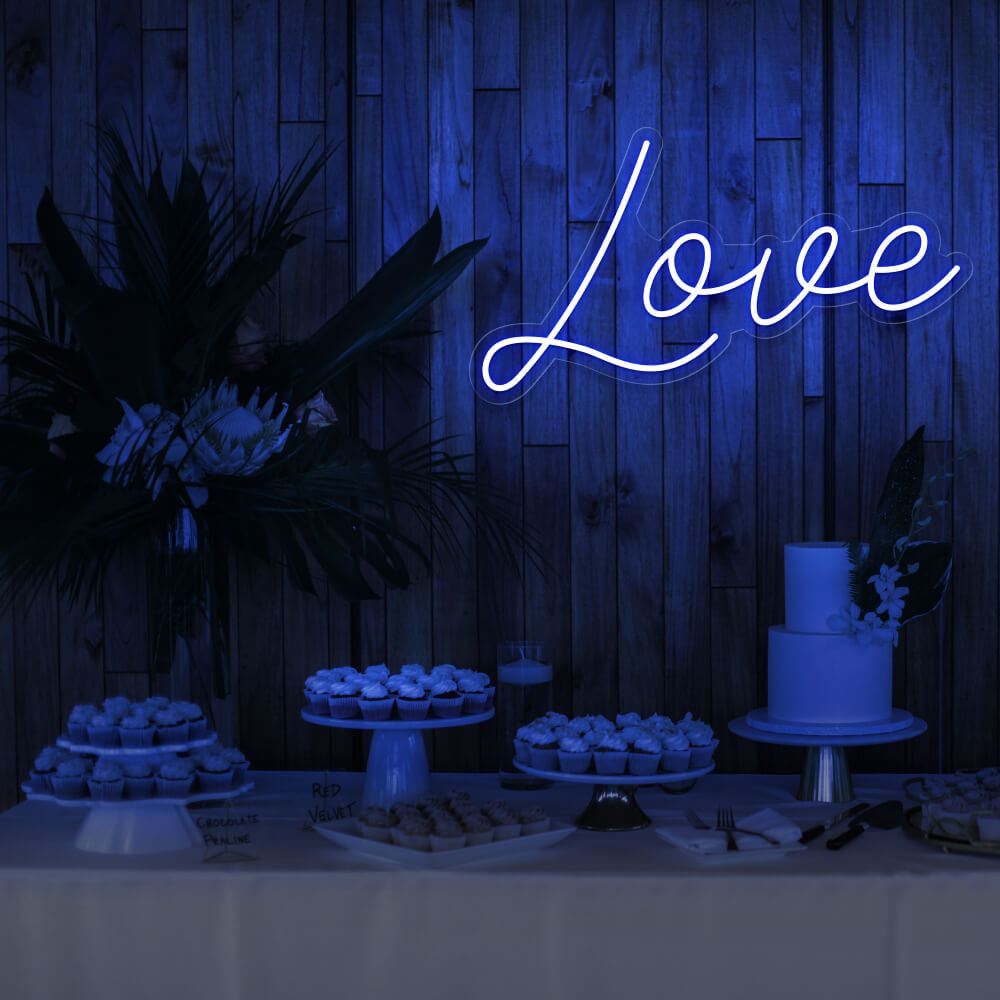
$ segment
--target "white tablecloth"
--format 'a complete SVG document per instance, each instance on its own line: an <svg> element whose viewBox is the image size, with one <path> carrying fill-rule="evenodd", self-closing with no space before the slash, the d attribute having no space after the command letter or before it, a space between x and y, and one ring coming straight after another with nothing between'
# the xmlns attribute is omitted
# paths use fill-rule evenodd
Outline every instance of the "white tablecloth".
<svg viewBox="0 0 1000 1000"><path fill-rule="evenodd" d="M82 813L47 803L27 802L0 816L0 998L266 999L316 995L349 997L618 998L642 996L911 1000L1000 996L1000 858L945 855L896 831L872 831L840 852L828 852L820 839L800 854L722 868L705 868L659 840L652 828L630 833L576 832L553 848L487 867L428 872L398 870L366 862L303 828L319 774L256 774L257 789L235 805L234 816L257 815L246 846L259 860L205 865L201 851L113 858L76 851L71 844ZM794 778L709 775L686 796L668 796L656 788L639 792L640 802L655 822L690 806L711 817L717 805L771 805L804 825L836 810L794 801ZM506 793L488 776L434 776L435 788L465 787L476 797L545 804L556 818L570 820L588 800L588 789L563 784L540 792ZM860 776L854 781L859 798L899 794L898 776ZM345 809L360 797L360 775L336 775L341 792L324 804Z"/></svg>

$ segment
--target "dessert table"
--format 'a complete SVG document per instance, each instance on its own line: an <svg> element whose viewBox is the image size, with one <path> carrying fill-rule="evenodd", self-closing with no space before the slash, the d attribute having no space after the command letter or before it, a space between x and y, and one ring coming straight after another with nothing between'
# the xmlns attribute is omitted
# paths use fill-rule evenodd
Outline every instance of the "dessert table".
<svg viewBox="0 0 1000 1000"><path fill-rule="evenodd" d="M870 831L842 851L828 851L820 838L798 853L709 867L665 843L654 833L658 822L690 807L711 820L720 804L742 811L767 804L804 827L833 815L840 806L796 801L796 776L707 775L685 796L645 788L639 795L653 826L626 834L577 831L553 847L475 867L437 871L401 870L361 858L319 837L307 824L356 814L364 775L251 771L256 788L232 805L190 810L207 845L167 854L105 857L72 848L79 812L44 802L25 802L0 817L0 996L13 998L267 998L338 994L347 997L624 997L646 995L748 998L930 998L996 995L996 923L1000 900L1000 858L946 854L894 831ZM495 798L546 807L553 819L571 822L586 805L587 791L566 783L540 791L509 791L487 775L433 775L432 790L466 789L476 801ZM855 793L868 801L901 796L902 775L856 775ZM232 846L233 863L205 863L206 858Z"/></svg>

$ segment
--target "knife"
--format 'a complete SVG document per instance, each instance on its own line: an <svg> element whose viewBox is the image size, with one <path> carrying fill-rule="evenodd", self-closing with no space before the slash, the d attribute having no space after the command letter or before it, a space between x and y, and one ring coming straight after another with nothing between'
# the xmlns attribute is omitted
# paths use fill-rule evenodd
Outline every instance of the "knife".
<svg viewBox="0 0 1000 1000"><path fill-rule="evenodd" d="M838 850L870 828L875 827L882 829L892 829L897 827L901 824L903 811L902 802L898 800L890 800L876 805L872 807L853 819L848 829L841 834L827 841L825 846L832 850Z"/></svg>
<svg viewBox="0 0 1000 1000"><path fill-rule="evenodd" d="M800 843L807 843L821 835L837 824L858 814L870 808L870 804L866 802L860 802L841 812L825 822L813 826L805 830L800 837Z"/></svg>

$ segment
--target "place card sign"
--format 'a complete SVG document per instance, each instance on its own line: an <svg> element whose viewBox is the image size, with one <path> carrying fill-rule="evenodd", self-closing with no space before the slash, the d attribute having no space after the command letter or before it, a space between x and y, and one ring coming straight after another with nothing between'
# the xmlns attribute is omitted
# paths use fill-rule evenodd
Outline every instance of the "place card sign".
<svg viewBox="0 0 1000 1000"><path fill-rule="evenodd" d="M224 816L199 815L195 817L196 825L202 836L206 848L211 849L218 848L224 850L248 847L252 840L251 829L259 824L259 815L255 813L231 813L228 808Z"/></svg>
<svg viewBox="0 0 1000 1000"><path fill-rule="evenodd" d="M892 322L905 312L908 323L942 305L972 277L972 263L964 254L941 254L940 236L933 222L915 213L895 217L872 229L852 230L841 220L823 216L800 228L794 239L784 242L773 236L761 237L752 248L725 244L720 234L704 223L683 223L659 239L643 227L642 208L662 144L656 131L644 128L634 135L618 178L607 207L615 209L602 238L591 241L566 288L567 304L560 312L554 304L545 321L496 328L479 342L470 364L470 375L480 394L494 403L514 401L539 379L555 356L593 366L627 380L660 383L686 377L716 359L741 329L759 338L772 338L796 326L815 304L855 302L882 322ZM632 262L617 261L617 329L681 316L698 302L739 293L746 308L725 308L722 329L712 330L717 315L693 317L677 332L664 325L660 342L669 346L647 358L618 356L612 331L602 329L603 347L569 339L567 329L610 250L631 203L636 203L632 223L642 228L659 247L666 246L649 267L642 286L641 309L621 291L632 284L619 273ZM847 254L837 247L857 240L857 264L845 275Z"/></svg>
<svg viewBox="0 0 1000 1000"><path fill-rule="evenodd" d="M349 801L341 797L342 785L330 781L325 773L323 780L311 782L311 802L307 812L306 827L319 823L327 823L355 816L356 801Z"/></svg>

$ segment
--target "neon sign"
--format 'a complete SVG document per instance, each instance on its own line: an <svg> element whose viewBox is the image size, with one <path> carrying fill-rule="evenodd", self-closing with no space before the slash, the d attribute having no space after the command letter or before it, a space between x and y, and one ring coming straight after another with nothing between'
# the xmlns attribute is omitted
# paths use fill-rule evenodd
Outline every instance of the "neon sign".
<svg viewBox="0 0 1000 1000"><path fill-rule="evenodd" d="M957 292L972 276L971 262L961 254L926 256L931 243L925 224L907 220L888 230L872 252L868 268L855 279L841 284L821 284L842 239L836 225L820 223L802 239L794 264L794 289L784 306L767 316L761 312L761 289L772 265L772 247L766 245L755 265L733 279L712 285L708 284L713 262L712 242L699 231L685 231L676 236L650 267L643 285L642 302L646 315L663 321L679 315L699 299L713 299L749 285L749 319L759 328L779 327L812 297L834 297L864 290L871 305L885 313L911 312L939 297L923 311L930 312ZM660 382L687 376L709 363L728 343L735 331L721 344L719 332L707 331L703 340L685 353L667 360L641 361L617 357L607 351L566 338L564 332L606 256L644 177L647 186L657 158L652 138L644 138L636 133L617 180L627 179L608 227L564 308L545 333L527 332L546 328L547 323L497 328L480 341L470 367L475 385L477 369L491 400L513 401L541 376L546 355L553 350L568 360L595 362L608 369L661 376ZM884 276L899 275L908 272L913 295L894 296L884 290ZM684 295L675 304L658 306L653 294L659 281ZM692 257L690 250L696 249L698 275L690 282L681 272L679 257ZM801 322L801 315L783 328L766 335L781 334ZM905 244L917 241L916 249L904 258ZM534 349L516 368L523 347ZM819 252L819 258L807 272L808 261ZM880 229L899 221L890 218ZM505 364L507 370L499 373L496 368Z"/></svg>

